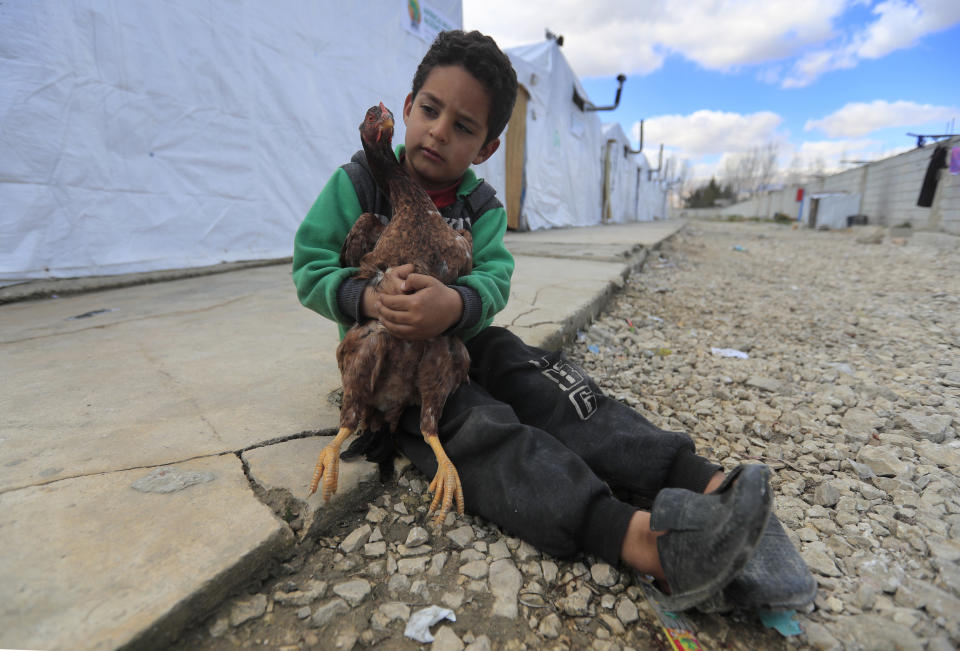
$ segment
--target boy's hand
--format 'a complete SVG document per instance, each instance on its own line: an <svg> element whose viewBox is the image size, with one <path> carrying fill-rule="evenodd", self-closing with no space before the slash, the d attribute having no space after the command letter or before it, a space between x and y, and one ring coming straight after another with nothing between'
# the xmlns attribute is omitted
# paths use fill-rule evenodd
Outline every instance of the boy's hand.
<svg viewBox="0 0 960 651"><path fill-rule="evenodd" d="M404 281L414 268L412 264L402 265L403 266L387 269L378 283L368 285L364 291L361 308L363 316L379 320L380 296L386 294L394 295L404 293L403 286Z"/></svg>
<svg viewBox="0 0 960 651"><path fill-rule="evenodd" d="M459 293L432 276L413 273L413 265L404 265L389 271L381 286L376 308L380 320L391 334L402 339L422 340L438 336L460 320L464 306ZM399 286L394 282L399 279Z"/></svg>

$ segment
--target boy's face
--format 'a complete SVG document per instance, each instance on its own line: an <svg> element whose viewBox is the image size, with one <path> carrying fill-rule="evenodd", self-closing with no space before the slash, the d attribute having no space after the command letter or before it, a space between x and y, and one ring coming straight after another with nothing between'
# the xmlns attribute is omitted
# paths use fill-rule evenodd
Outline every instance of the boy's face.
<svg viewBox="0 0 960 651"><path fill-rule="evenodd" d="M406 149L405 168L422 187L432 190L448 187L459 179L470 165L482 163L494 153L499 145L499 138L485 144L490 103L489 95L481 83L460 65L436 66L428 75L416 98L409 94L404 103L403 117L406 128L405 143Z"/></svg>

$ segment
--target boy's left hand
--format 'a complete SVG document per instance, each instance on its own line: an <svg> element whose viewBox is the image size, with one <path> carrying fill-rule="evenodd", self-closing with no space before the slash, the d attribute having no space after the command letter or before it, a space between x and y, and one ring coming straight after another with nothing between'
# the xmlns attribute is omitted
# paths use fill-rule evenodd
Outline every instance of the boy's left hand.
<svg viewBox="0 0 960 651"><path fill-rule="evenodd" d="M379 319L391 334L402 339L420 340L436 337L444 332L461 319L463 303L459 293L432 276L412 273L412 264L403 278L401 289L404 293L398 294L379 294Z"/></svg>

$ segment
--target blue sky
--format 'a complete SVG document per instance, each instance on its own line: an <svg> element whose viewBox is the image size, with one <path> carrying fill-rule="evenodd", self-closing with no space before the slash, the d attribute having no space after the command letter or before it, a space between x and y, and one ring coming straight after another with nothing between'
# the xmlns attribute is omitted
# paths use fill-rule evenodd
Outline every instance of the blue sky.
<svg viewBox="0 0 960 651"><path fill-rule="evenodd" d="M905 133L937 133L960 132L960 0L684 0L646 0L642 2L545 0L464 0L464 29L481 29L507 48L544 39L545 28L564 36L563 52L596 105L612 104L618 72L627 74L619 110L603 113L602 120L619 122L636 143L640 118L645 120L644 151L654 164L660 142L677 161L689 161L692 177L721 176L726 160L772 143L778 151L780 169L838 171L848 167L841 160L875 160L912 148L916 142Z"/></svg>

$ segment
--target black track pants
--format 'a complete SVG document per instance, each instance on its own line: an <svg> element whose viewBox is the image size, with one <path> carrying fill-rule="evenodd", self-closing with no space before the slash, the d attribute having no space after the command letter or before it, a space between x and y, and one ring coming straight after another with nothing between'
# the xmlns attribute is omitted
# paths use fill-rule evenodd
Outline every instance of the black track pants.
<svg viewBox="0 0 960 651"><path fill-rule="evenodd" d="M471 358L470 381L448 397L440 423L440 440L461 478L468 513L478 514L551 555L562 557L586 550L612 564L618 563L623 537L636 507L613 497L609 485L652 499L661 488L676 486L701 492L720 467L696 455L692 440L687 434L660 430L633 409L603 395L586 373L558 352L549 352L527 345L505 328L491 327L467 343ZM419 432L419 408L407 409L395 438L399 448L431 479L436 471L436 459Z"/></svg>

